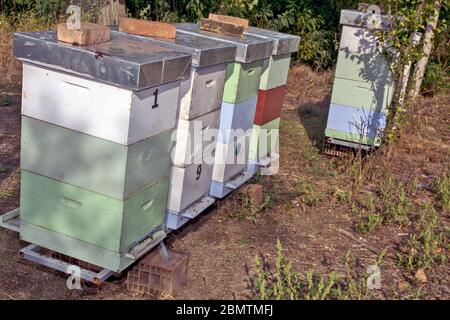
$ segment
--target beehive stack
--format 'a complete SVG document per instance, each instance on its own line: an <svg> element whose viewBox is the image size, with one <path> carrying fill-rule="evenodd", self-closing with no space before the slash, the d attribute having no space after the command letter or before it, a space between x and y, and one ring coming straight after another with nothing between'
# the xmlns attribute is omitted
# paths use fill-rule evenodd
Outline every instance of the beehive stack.
<svg viewBox="0 0 450 320"><path fill-rule="evenodd" d="M300 39L299 37L263 29L250 27L246 34L262 37L273 41L273 47L271 57L264 61L262 74L259 89L258 99L252 134L249 158L249 171L254 172L258 169L258 165L270 166L272 161L278 159L278 144L280 120L290 63L291 53L298 51Z"/></svg>
<svg viewBox="0 0 450 320"><path fill-rule="evenodd" d="M236 36L227 36L201 30L197 24L177 24L177 30L181 33L194 35L198 37L216 39L237 45L235 60L227 66L221 109L219 134L215 157L210 194L217 198L222 198L234 189L252 177L245 174L249 155L249 140L255 112L259 85L262 72L263 61L268 58L272 49L272 41L266 39L248 35Z"/></svg>
<svg viewBox="0 0 450 320"><path fill-rule="evenodd" d="M167 228L176 229L203 211L215 201L209 194L210 183L212 175L214 160L214 153L217 141L217 130L219 126L220 110L227 64L234 61L236 53L236 45L221 41L178 32L174 40L157 39L151 38L151 40L163 46L192 54L192 68L190 76L182 81L180 96L181 100L179 116L177 125L176 144L173 152L171 181L170 186L167 220ZM150 38L138 37L143 41Z"/></svg>
<svg viewBox="0 0 450 320"><path fill-rule="evenodd" d="M21 197L20 213L22 222L20 233L22 239L68 256L119 272L135 261L128 254L134 245L161 228L164 221L169 187L171 134L176 122L181 78L190 67L191 55L115 34L109 42L81 47L57 42L55 32L15 33L14 46L16 57L24 61L22 110Z"/></svg>
<svg viewBox="0 0 450 320"><path fill-rule="evenodd" d="M376 32L380 25L374 25L369 15L359 11L342 10L340 22L343 26L330 107L325 135L332 144L351 146L365 145L369 147L379 146L385 125L387 108L391 102L394 89L394 83L390 67L377 45ZM382 21L387 18L381 17Z"/></svg>

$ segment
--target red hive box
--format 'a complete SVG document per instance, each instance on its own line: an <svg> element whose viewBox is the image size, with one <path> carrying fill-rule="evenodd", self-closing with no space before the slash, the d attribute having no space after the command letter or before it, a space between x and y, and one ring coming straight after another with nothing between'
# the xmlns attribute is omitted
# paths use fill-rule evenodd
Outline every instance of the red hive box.
<svg viewBox="0 0 450 320"><path fill-rule="evenodd" d="M257 106L254 122L254 124L259 125L263 125L267 123L280 117L281 115L282 109L285 90L285 86L281 86L268 90L259 90Z"/></svg>

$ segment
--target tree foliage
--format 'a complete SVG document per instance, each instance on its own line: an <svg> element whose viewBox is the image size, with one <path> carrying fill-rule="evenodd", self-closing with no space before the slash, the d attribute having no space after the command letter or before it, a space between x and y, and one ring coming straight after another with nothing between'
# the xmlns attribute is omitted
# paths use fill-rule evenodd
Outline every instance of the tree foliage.
<svg viewBox="0 0 450 320"><path fill-rule="evenodd" d="M217 13L241 17L249 19L251 25L280 31L297 35L302 38L299 50L295 58L299 61L310 65L317 70L329 68L335 63L340 29L339 23L340 11L344 9L356 9L359 2L363 1L367 3L380 4L384 10L411 18L406 23L405 27L392 37L391 41L398 41L402 46L407 40L405 30L411 27L410 22L414 23L414 12L409 10L420 0L279 0L130 0L126 0L127 9L130 16L150 20L170 22L196 22L210 13ZM427 70L424 82L425 93L433 93L440 88L448 86L448 79L450 55L449 50L449 32L446 28L436 36L435 44L430 61L430 66ZM64 12L64 7L71 0L0 0L0 11L11 16L15 14L32 10L45 22L50 23L56 21ZM92 0L72 0L74 4L82 4L86 7L100 1ZM448 19L448 7L444 5L440 21Z"/></svg>
<svg viewBox="0 0 450 320"><path fill-rule="evenodd" d="M425 35L427 27L435 14L439 15L439 10L442 5L447 8L449 0L385 0L383 3L383 8L388 17L387 22L377 34L379 44L391 65L396 86L393 96L393 100L389 107L389 109L384 139L387 143L395 141L401 136L404 125L409 119L412 113L414 102L414 88L419 60L424 56L425 48ZM439 32L445 29L446 21L441 19L439 26L436 31Z"/></svg>

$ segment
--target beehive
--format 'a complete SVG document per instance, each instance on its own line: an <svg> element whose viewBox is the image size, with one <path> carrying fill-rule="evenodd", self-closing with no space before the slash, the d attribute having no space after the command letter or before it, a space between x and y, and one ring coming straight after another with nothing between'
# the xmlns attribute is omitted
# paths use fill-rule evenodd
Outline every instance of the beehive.
<svg viewBox="0 0 450 320"><path fill-rule="evenodd" d="M387 108L391 102L394 89L394 83L390 66L377 46L376 29L368 27L369 15L358 11L342 10L340 22L343 25L330 107L325 134L326 138L332 138L335 144L347 145L349 142L355 145L379 146L384 129L386 120Z"/></svg>
<svg viewBox="0 0 450 320"><path fill-rule="evenodd" d="M180 97L181 101L176 136L176 143L172 155L172 171L168 204L167 226L172 229L177 229L191 217L201 212L215 201L208 196L212 176L215 147L217 142L217 132L219 125L220 111L227 67L228 63L233 62L236 55L236 45L225 42L184 33L177 31L175 40L151 39L162 46L175 49L192 54L192 69L189 77L182 80ZM148 38L140 37L143 41Z"/></svg>
<svg viewBox="0 0 450 320"><path fill-rule="evenodd" d="M270 55L272 48L272 41L264 38L247 35L241 37L220 35L212 32L201 30L197 24L182 23L177 25L177 30L182 33L193 35L197 37L219 40L236 45L237 49L233 62L229 64L226 71L220 119L219 139L216 149L210 195L220 199L233 190L226 186L236 179L241 179L240 185L252 176L250 174L243 181L239 176L245 173L249 153L248 144L243 141L249 139L249 130L251 130L255 113L259 86L264 62ZM240 157L245 163L237 163L233 160L236 156L237 149ZM238 133L230 133L234 129L239 129ZM232 163L226 163L227 158Z"/></svg>
<svg viewBox="0 0 450 320"><path fill-rule="evenodd" d="M22 171L20 211L22 221L20 235L23 240L68 256L117 272L121 271L136 260L130 252L134 246L161 228L164 222L169 188L171 133L176 123L181 79L189 75L192 55L112 32L110 42L80 47L57 42L55 32L34 32L14 34L14 54L24 62L21 167Z"/></svg>
<svg viewBox="0 0 450 320"><path fill-rule="evenodd" d="M263 29L251 27L246 33L247 34L273 40L273 47L270 58L266 60L263 65L263 71L259 88L258 99L254 121L250 152L248 171L253 172L257 171L259 165L270 166L273 157L277 156L276 148L278 144L277 141L272 141L272 137L277 140L281 114L291 58L291 53L298 51L300 37ZM265 145L261 146L262 142Z"/></svg>

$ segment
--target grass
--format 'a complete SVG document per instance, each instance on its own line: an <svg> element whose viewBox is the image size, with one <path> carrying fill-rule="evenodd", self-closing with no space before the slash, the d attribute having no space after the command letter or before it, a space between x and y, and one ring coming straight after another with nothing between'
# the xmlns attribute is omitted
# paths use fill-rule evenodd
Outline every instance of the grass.
<svg viewBox="0 0 450 320"><path fill-rule="evenodd" d="M409 226L409 233L402 252L397 255L397 266L414 273L419 269L426 269L436 264L443 264L447 262L447 233L439 219L439 215L431 202L419 205L415 205L412 200L417 184L417 178L407 184L389 177L380 183L376 193L368 192L356 198L352 205L352 212L358 214L361 218L356 228L359 232L369 233L384 225L392 224L401 227ZM435 196L440 206L446 207L448 197L448 182L446 175L436 180L434 187Z"/></svg>
<svg viewBox="0 0 450 320"><path fill-rule="evenodd" d="M352 204L352 212L356 214L360 217L360 221L357 226L357 230L363 233L368 233L374 230L379 226L383 224L387 225L391 224L399 226L404 226L410 224L409 214L413 208L413 204L411 198L412 190L411 186L400 181L396 180L389 176L388 178L380 183L377 192L366 192L356 197Z"/></svg>
<svg viewBox="0 0 450 320"><path fill-rule="evenodd" d="M436 200L441 208L445 210L449 210L450 208L450 176L446 174L441 177L439 177L434 181L433 186L434 195Z"/></svg>
<svg viewBox="0 0 450 320"><path fill-rule="evenodd" d="M384 222L404 225L409 223L408 214L412 207L412 202L410 198L410 194L407 188L408 186L404 183L394 179L391 177L387 177L389 178L380 184L379 193L380 206L379 210L382 214L384 211Z"/></svg>
<svg viewBox="0 0 450 320"><path fill-rule="evenodd" d="M413 230L406 241L406 245L402 253L397 254L397 262L399 266L403 267L412 272L415 272L419 269L425 269L429 268L435 264L446 264L448 259L446 251L448 250L447 230L440 223L438 214L433 205L428 203L421 206L416 214Z"/></svg>
<svg viewBox="0 0 450 320"><path fill-rule="evenodd" d="M12 190L8 189L3 189L5 190L0 190L0 199L3 200L10 198L13 194Z"/></svg>
<svg viewBox="0 0 450 320"><path fill-rule="evenodd" d="M382 221L383 221L381 216L377 214L371 213L370 213L364 217L357 226L357 230L361 232L362 233L367 233L371 232L381 225Z"/></svg>
<svg viewBox="0 0 450 320"><path fill-rule="evenodd" d="M239 239L237 242L237 244L241 245L242 246L250 246L252 244L252 240L249 238L241 238L243 239Z"/></svg>
<svg viewBox="0 0 450 320"><path fill-rule="evenodd" d="M371 299L375 294L367 286L369 275L365 273L360 275L355 271L356 267L356 259L353 258L349 250L344 257L345 272L332 271L325 275L319 273L312 270L306 271L303 277L301 273L294 269L292 264L284 255L281 242L277 239L277 255L274 270L270 270L266 263L260 256L256 256L255 261L256 272L252 280L255 292L254 298L260 300L318 300L335 299L339 300L360 299ZM379 266L382 262L385 252L384 250L373 262L373 266Z"/></svg>
<svg viewBox="0 0 450 320"><path fill-rule="evenodd" d="M13 103L13 99L9 96L3 96L0 103L0 107L2 107L11 106Z"/></svg>
<svg viewBox="0 0 450 320"><path fill-rule="evenodd" d="M0 81L0 85L4 84L8 85L12 84L19 84L21 81L21 63L14 59L12 48L12 32L20 32L44 30L52 28L52 26L44 22L35 12L31 11L26 13L18 13L14 15L8 16L5 14L0 14L0 74L2 74ZM8 105L3 100L0 105Z"/></svg>
<svg viewBox="0 0 450 320"><path fill-rule="evenodd" d="M271 198L270 196L265 197L264 201L259 205L255 204L252 197L248 193L240 192L232 199L230 203L231 207L231 216L238 219L248 219L255 223L256 223L258 215L263 212L270 204Z"/></svg>
<svg viewBox="0 0 450 320"><path fill-rule="evenodd" d="M306 205L310 207L314 207L316 206L326 197L326 193L321 191L316 191L316 189L314 185L310 182L306 180L301 180L297 182L296 186L296 190L302 202Z"/></svg>

